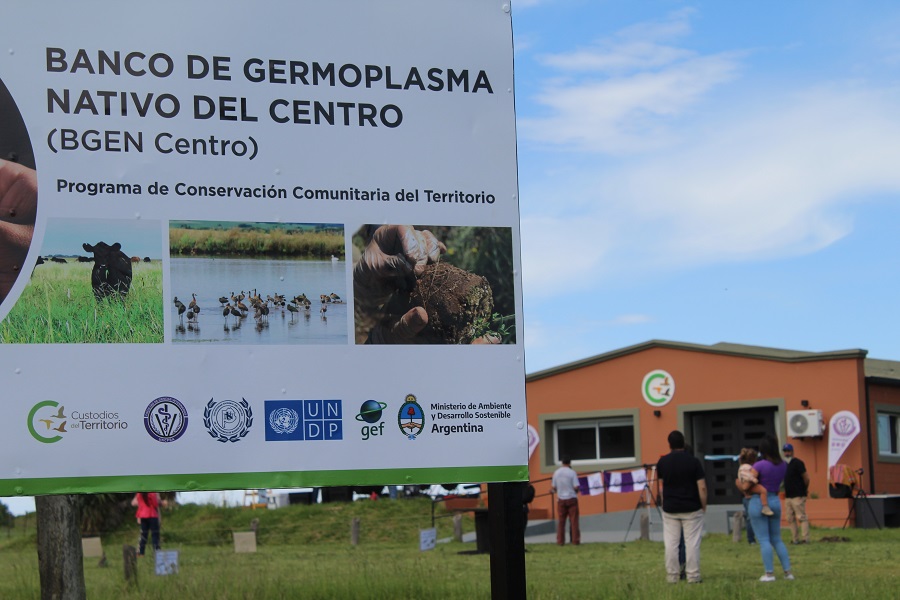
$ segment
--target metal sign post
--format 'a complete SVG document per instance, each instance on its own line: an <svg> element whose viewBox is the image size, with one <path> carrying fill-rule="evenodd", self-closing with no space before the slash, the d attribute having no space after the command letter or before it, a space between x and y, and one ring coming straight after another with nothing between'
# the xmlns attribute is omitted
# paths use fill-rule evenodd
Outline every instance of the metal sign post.
<svg viewBox="0 0 900 600"><path fill-rule="evenodd" d="M495 600L517 599L526 598L526 580L524 535L523 482L488 483L490 531L490 549L491 597Z"/></svg>

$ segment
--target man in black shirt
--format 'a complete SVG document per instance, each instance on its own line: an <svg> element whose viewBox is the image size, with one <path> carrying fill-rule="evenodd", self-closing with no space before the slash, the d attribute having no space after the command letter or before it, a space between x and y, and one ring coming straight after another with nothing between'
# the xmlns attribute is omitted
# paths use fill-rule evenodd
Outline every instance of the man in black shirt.
<svg viewBox="0 0 900 600"><path fill-rule="evenodd" d="M658 484L662 500L666 572L668 583L678 583L679 577L678 545L683 532L686 548L686 573L688 583L698 583L702 580L700 574L700 544L707 501L707 490L704 471L702 465L698 459L685 451L685 439L683 433L676 430L669 434L668 441L671 452L660 459L657 465Z"/></svg>
<svg viewBox="0 0 900 600"><path fill-rule="evenodd" d="M784 514L791 530L792 544L809 543L809 527L805 504L807 499L809 483L809 476L804 463L799 459L794 457L794 450L792 444L786 443L783 447L783 454L788 464L784 479L785 499ZM798 534L798 522L799 524L799 537Z"/></svg>

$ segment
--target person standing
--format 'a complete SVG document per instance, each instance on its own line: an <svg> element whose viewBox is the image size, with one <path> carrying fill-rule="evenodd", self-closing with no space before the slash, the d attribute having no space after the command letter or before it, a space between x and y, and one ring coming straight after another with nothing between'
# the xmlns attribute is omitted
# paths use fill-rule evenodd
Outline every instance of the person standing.
<svg viewBox="0 0 900 600"><path fill-rule="evenodd" d="M758 494L752 494L749 509L751 522L759 545L765 572L759 581L764 582L775 582L773 554L777 554L787 580L794 580L787 548L781 538L781 524L782 508L778 493L786 472L787 465L781 458L777 439L770 434L760 439L759 452L761 459L753 465L758 474L759 481L769 492L769 507L774 514L770 516L762 514L762 503ZM747 491L752 484L736 479L736 484L741 491Z"/></svg>
<svg viewBox="0 0 900 600"><path fill-rule="evenodd" d="M702 581L700 570L700 544L707 501L707 490L704 471L702 465L698 459L685 451L685 439L682 432L675 430L668 435L670 453L660 458L657 467L658 478L657 483L662 502L666 576L669 583L678 583L680 569L678 553L679 542L683 533L685 541L685 569L688 583L698 583Z"/></svg>
<svg viewBox="0 0 900 600"><path fill-rule="evenodd" d="M523 537L527 529L531 503L535 497L536 491L534 487L530 482L526 482L523 488Z"/></svg>
<svg viewBox="0 0 900 600"><path fill-rule="evenodd" d="M561 466L553 473L551 484L551 491L557 495L557 545L565 545L565 526L567 517L570 521L571 533L571 544L580 545L579 511L577 494L579 487L577 473L570 467L571 461L568 457L563 457Z"/></svg>
<svg viewBox="0 0 900 600"><path fill-rule="evenodd" d="M154 551L160 550L160 542L159 495L154 492L148 493L142 492L136 494L131 503L132 505L137 507L136 515L141 527L141 531L139 543L138 556L144 556L149 531L151 537L151 541Z"/></svg>
<svg viewBox="0 0 900 600"><path fill-rule="evenodd" d="M783 454L788 464L785 475L784 483L785 497L785 518L789 525L791 532L792 544L808 544L810 540L808 519L806 509L806 504L810 479L804 463L798 458L794 457L794 448L789 442L783 445Z"/></svg>
<svg viewBox="0 0 900 600"><path fill-rule="evenodd" d="M743 516L746 527L748 544L752 545L756 543L756 539L753 530L752 524L749 517L749 506L752 495L749 491L741 490L742 494ZM739 464L743 466L744 464L752 466L758 459L758 454L755 448L742 448L738 458ZM739 468L738 476L738 480L741 480Z"/></svg>

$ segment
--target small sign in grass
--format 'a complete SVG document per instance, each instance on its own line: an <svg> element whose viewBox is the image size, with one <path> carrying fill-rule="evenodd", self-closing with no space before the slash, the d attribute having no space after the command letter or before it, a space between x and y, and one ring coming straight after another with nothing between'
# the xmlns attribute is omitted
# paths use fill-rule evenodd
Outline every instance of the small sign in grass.
<svg viewBox="0 0 900 600"><path fill-rule="evenodd" d="M426 529L420 530L420 537L419 541L420 551L431 550L435 548L436 544L437 532L435 528Z"/></svg>

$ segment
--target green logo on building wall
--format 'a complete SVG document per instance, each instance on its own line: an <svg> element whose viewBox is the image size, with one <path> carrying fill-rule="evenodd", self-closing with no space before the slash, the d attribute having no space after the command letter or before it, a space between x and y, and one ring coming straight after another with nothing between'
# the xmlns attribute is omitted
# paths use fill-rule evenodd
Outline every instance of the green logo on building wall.
<svg viewBox="0 0 900 600"><path fill-rule="evenodd" d="M645 401L654 406L658 407L666 404L671 401L674 396L675 390L675 385L674 378L667 372L663 370L653 370L644 377L642 385L642 393Z"/></svg>

